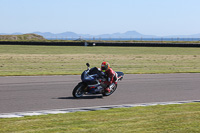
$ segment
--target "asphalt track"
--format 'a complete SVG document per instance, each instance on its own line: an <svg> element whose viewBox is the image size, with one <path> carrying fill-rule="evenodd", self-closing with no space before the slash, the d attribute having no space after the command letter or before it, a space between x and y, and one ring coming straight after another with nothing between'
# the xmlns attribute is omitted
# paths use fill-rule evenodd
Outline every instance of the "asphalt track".
<svg viewBox="0 0 200 133"><path fill-rule="evenodd" d="M80 83L80 75L64 76L36 76L4 77L0 77L0 113L7 113L18 112L33 111L55 109L69 108L88 107L96 106L113 105L130 104L143 103L158 102L175 101L198 100L200 99L200 73L186 74L181 74L129 74L125 75L123 80L118 83L118 87L115 93L107 97L102 97L101 95L85 96L80 99L74 99L72 96L72 91L79 81Z"/></svg>

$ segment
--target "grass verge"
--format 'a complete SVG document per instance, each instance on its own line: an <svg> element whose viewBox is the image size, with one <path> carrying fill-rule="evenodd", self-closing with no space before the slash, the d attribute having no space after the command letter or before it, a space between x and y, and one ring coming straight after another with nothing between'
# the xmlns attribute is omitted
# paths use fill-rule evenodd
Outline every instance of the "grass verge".
<svg viewBox="0 0 200 133"><path fill-rule="evenodd" d="M199 48L186 48L170 47L172 48L164 47L91 47L51 46L35 46L5 45L0 45L0 76L27 75L56 75L75 74L79 74L86 69L85 63L88 62L90 63L92 67L95 66L100 67L101 61L108 61L113 69L116 71L122 71L127 74L154 73L200 73L200 55Z"/></svg>
<svg viewBox="0 0 200 133"><path fill-rule="evenodd" d="M0 119L0 133L9 132L69 132L110 132L157 132L178 132L183 133L194 132L199 132L200 126L200 103L189 103L191 104L167 105L162 105L143 107L126 108L112 109L104 111L100 111L80 112L63 114L51 115L46 115L29 117L17 118L4 119Z"/></svg>

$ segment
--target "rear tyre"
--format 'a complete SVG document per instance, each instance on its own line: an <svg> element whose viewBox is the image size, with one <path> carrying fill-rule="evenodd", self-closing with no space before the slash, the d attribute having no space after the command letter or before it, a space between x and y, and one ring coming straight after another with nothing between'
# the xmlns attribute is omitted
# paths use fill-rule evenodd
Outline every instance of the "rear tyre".
<svg viewBox="0 0 200 133"><path fill-rule="evenodd" d="M111 91L109 92L105 92L104 90L103 95L104 96L110 96L113 92L114 94L114 92L117 88L117 84L115 84L115 85Z"/></svg>
<svg viewBox="0 0 200 133"><path fill-rule="evenodd" d="M83 96L84 92L84 88L86 88L86 85L82 83L79 83L74 89L72 93L73 97L75 98L79 98Z"/></svg>

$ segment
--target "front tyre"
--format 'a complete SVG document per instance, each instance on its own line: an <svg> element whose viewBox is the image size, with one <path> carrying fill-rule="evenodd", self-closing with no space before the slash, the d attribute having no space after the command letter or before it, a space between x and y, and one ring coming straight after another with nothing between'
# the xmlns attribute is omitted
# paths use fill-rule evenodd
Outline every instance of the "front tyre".
<svg viewBox="0 0 200 133"><path fill-rule="evenodd" d="M79 98L83 96L84 92L84 88L86 88L86 85L82 84L84 83L79 83L74 89L72 93L73 97L75 98Z"/></svg>
<svg viewBox="0 0 200 133"><path fill-rule="evenodd" d="M110 92L105 92L104 90L103 95L104 96L110 96L113 92L114 94L114 92L117 88L117 84L115 84L115 85Z"/></svg>

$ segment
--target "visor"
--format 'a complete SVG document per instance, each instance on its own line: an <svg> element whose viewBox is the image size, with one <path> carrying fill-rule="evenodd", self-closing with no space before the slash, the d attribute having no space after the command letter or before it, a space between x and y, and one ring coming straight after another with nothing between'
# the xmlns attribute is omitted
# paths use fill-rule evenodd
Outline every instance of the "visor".
<svg viewBox="0 0 200 133"><path fill-rule="evenodd" d="M101 67L102 70L106 70L106 67Z"/></svg>

